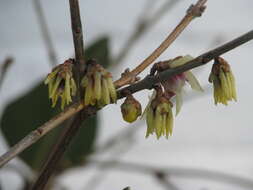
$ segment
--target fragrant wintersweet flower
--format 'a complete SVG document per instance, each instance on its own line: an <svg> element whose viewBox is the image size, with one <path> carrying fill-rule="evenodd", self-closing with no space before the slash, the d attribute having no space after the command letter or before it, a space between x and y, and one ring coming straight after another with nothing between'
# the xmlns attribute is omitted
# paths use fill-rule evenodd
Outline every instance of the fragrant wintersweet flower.
<svg viewBox="0 0 253 190"><path fill-rule="evenodd" d="M162 136L165 136L167 139L171 134L172 136L173 125L173 121L172 104L166 96L161 90L162 89L158 90L155 97L151 101L148 105L145 111L146 117L147 130L146 135L146 139L150 135L155 133L158 139Z"/></svg>
<svg viewBox="0 0 253 190"><path fill-rule="evenodd" d="M65 106L72 102L72 98L76 93L76 86L72 71L73 63L73 61L74 60L70 59L61 64L54 68L52 72L48 74L47 78L45 79L44 83L48 85L49 97L52 101L52 107L56 107L55 106L59 98L61 98L61 109L64 109Z"/></svg>
<svg viewBox="0 0 253 190"><path fill-rule="evenodd" d="M81 82L81 84L85 91L84 94L84 104L85 106L90 105L96 105L100 107L104 107L103 106L111 103L115 103L117 99L117 95L115 87L112 80L112 76L110 72L106 71L101 65L97 63L93 60L90 60L87 64L88 69L86 74L83 78Z"/></svg>
<svg viewBox="0 0 253 190"><path fill-rule="evenodd" d="M237 101L237 98L235 84L235 79L230 67L230 66L223 58L219 57L215 59L209 78L209 82L213 83L213 93L215 105L219 103L221 103L225 105L228 105L228 101L233 101L231 100Z"/></svg>
<svg viewBox="0 0 253 190"><path fill-rule="evenodd" d="M185 86L186 82L190 85L192 89L198 91L202 92L203 90L200 84L196 78L191 71L187 71L182 73L181 73L174 76L163 82L162 83L163 87L164 86L166 92L170 94L171 97L175 96L176 102L176 116L180 111L182 106L183 100L182 95L183 97L183 87ZM183 65L194 58L189 55L185 55L187 56L181 56L177 57L174 59L167 61L169 68L174 68Z"/></svg>

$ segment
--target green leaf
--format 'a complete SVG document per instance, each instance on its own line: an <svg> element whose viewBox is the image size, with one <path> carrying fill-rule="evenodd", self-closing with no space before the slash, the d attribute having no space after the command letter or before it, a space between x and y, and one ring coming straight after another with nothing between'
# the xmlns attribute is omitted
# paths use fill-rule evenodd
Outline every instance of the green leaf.
<svg viewBox="0 0 253 190"><path fill-rule="evenodd" d="M9 145L12 146L33 130L47 121L61 111L57 108L55 109L51 108L51 103L48 98L47 86L46 86L41 82L28 92L9 103L3 112L1 119L1 125L2 131ZM78 135L76 136L64 157L63 162L61 165L61 170L65 168L79 165L85 157L85 156L91 152L95 140L98 127L98 116L94 116L83 123ZM57 141L62 131L68 123L68 121L49 133L47 135L20 154L20 158L28 164L32 168L38 171L52 150L52 148ZM103 37L90 46L87 50L85 54L87 58L94 58L96 59L105 66L108 66L110 61L109 48L108 44L110 39Z"/></svg>
<svg viewBox="0 0 253 190"><path fill-rule="evenodd" d="M47 87L41 83L27 93L23 95L9 104L5 109L3 113L1 121L1 125L2 131L4 135L10 146L12 146L34 129L39 126L45 122L54 115L54 110L51 108L47 93ZM54 133L50 133L50 135L42 139L37 143L23 152L20 156L23 160L33 168L38 169L42 160L45 159L46 154L48 153L48 148L53 144L47 139L52 137Z"/></svg>

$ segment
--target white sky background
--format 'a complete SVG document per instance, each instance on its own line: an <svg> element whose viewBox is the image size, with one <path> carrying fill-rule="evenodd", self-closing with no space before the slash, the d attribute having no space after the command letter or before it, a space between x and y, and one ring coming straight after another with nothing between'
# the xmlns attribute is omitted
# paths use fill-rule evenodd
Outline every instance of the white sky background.
<svg viewBox="0 0 253 190"><path fill-rule="evenodd" d="M222 106L214 106L211 94L199 97L184 104L181 112L175 120L174 135L168 140L163 139L158 141L153 137L144 139L145 127L138 130L136 144L132 149L121 157L122 160L158 166L196 168L214 170L251 178L253 173L252 125L253 121L252 112L253 103L252 99L253 95L251 74L252 70L252 53L253 43L250 42L224 55L224 57L231 65L236 78L238 95L238 103L230 103L228 107ZM0 93L0 111L2 112L6 103L27 90L47 74L50 70L44 44L31 1L0 0L0 60L9 55L15 56L15 64L10 70ZM189 54L196 56L218 45L216 41L224 42L234 38L252 29L252 15L253 0L238 1L234 0L227 1L209 0L207 4L207 9L201 18L193 21L170 48L161 56L160 60L171 58L180 55ZM108 34L112 39L111 46L115 55L133 30L140 12L146 1L142 0L137 1L131 0L127 1L111 0L102 1L96 0L81 1L81 11L86 45L101 35ZM182 0L173 10L169 12L147 33L141 38L117 71L113 71L115 78L119 77L122 70L127 67L133 68L154 50L185 14L185 11L193 0ZM51 0L43 0L43 6L60 63L73 54L72 36L70 28L70 23L68 1ZM146 189L164 189L154 179L148 176L119 172L111 172L97 188L98 190L109 189L120 190L127 186L131 186L133 190ZM104 125L100 127L98 144L101 144L112 135L125 128L127 124L122 120L119 106L122 101L118 101L118 105L107 106L100 114ZM64 176L60 182L72 189L83 189L88 178L97 172L92 168L87 170L81 169L75 170ZM239 187L233 187L207 181L184 179L179 178L172 181L179 187L183 189L239 189ZM198 77L203 86L207 85L207 79L211 64L197 71ZM4 179L5 188L16 189L19 179L13 175L9 175L8 180ZM136 95L144 108L149 93L145 91ZM8 174L0 171L1 181ZM166 0L160 0L158 4L162 4ZM109 154L102 158L111 158ZM0 152L4 153L3 146ZM12 182L16 180L17 184Z"/></svg>

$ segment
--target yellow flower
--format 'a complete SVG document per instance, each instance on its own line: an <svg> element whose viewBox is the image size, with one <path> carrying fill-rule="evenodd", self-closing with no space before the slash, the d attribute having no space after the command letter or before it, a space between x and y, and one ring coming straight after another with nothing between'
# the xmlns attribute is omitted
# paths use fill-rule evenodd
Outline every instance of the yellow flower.
<svg viewBox="0 0 253 190"><path fill-rule="evenodd" d="M55 106L59 98L61 98L61 109L64 109L65 106L72 102L72 98L76 93L76 86L74 78L72 73L73 61L74 60L70 59L59 65L53 69L51 73L49 73L47 77L44 82L44 83L48 85L49 97L52 101L52 107L56 107Z"/></svg>
<svg viewBox="0 0 253 190"><path fill-rule="evenodd" d="M130 123L134 122L140 116L142 112L141 104L131 95L133 94L128 94L124 102L121 106L121 110L122 114L124 120Z"/></svg>
<svg viewBox="0 0 253 190"><path fill-rule="evenodd" d="M167 139L171 134L172 136L173 126L173 121L172 104L166 96L162 93L158 91L155 98L151 100L151 101L148 105L145 111L147 127L146 138L151 134L156 134L158 140L161 136L165 136Z"/></svg>
<svg viewBox="0 0 253 190"><path fill-rule="evenodd" d="M87 73L86 74L83 78L81 82L81 86L85 89L84 96L84 104L85 106L90 105L96 105L100 107L104 107L103 106L111 103L115 103L117 99L117 95L115 87L112 80L112 76L110 72L106 71L102 66L93 61L90 61L88 65Z"/></svg>
<svg viewBox="0 0 253 190"><path fill-rule="evenodd" d="M237 98L235 84L235 79L230 67L230 66L223 58L219 57L215 59L209 78L209 82L213 83L213 93L215 105L219 103L221 103L225 105L228 105L228 101L233 101L231 100L237 101Z"/></svg>

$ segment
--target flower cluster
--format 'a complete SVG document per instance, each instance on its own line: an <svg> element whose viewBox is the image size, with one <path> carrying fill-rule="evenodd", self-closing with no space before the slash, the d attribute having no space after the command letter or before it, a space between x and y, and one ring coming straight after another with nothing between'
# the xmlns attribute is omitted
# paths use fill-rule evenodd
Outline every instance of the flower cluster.
<svg viewBox="0 0 253 190"><path fill-rule="evenodd" d="M72 73L73 65L73 61L74 60L70 59L59 65L53 69L51 73L49 73L44 83L48 85L49 97L52 101L52 107L56 107L55 106L59 98L61 98L61 109L64 109L65 106L72 102L72 98L76 93L76 84Z"/></svg>
<svg viewBox="0 0 253 190"><path fill-rule="evenodd" d="M127 94L127 96L124 102L121 106L121 112L124 120L130 123L134 122L140 116L142 112L141 104L131 95L133 94Z"/></svg>
<svg viewBox="0 0 253 190"><path fill-rule="evenodd" d="M81 85L84 89L85 90L84 95L84 104L85 106L90 105L95 105L99 107L103 107L103 106L111 103L115 103L117 99L117 95L115 87L112 80L112 76L110 72L106 71L102 66L94 61L90 61L88 65L87 66L87 71L84 77L82 78Z"/></svg>
<svg viewBox="0 0 253 190"><path fill-rule="evenodd" d="M169 99L163 91L162 93L162 88L160 87L156 89L156 94L155 96L148 105L145 111L147 127L146 138L149 137L150 134L154 134L155 133L158 139L162 136L166 136L167 139L171 134L172 136L173 125L173 121L172 104Z"/></svg>
<svg viewBox="0 0 253 190"><path fill-rule="evenodd" d="M162 136L169 137L172 133L174 119L172 109L173 105L171 101L175 98L176 108L176 115L178 114L181 108L183 100L182 96L184 86L188 83L193 90L199 91L203 91L203 90L198 81L191 71L188 70L170 77L155 85L153 94L143 114L146 118L147 129L146 138L153 134L155 134L158 139ZM117 102L117 93L113 82L111 73L107 71L99 64L95 60L90 60L86 62L85 74L80 82L81 92L83 91L83 102L84 106L96 106L100 108L108 104ZM44 83L48 85L49 93L49 97L52 101L52 106L55 106L59 98L61 98L61 107L62 109L67 105L72 102L72 97L75 96L77 89L73 75L74 60L70 59L55 68L49 73ZM214 62L211 73L209 77L209 82L213 83L215 104L221 103L227 105L229 101L237 101L235 85L235 80L229 64L222 57L217 57ZM141 105L133 96L130 91L125 90L126 99L121 106L121 112L124 120L130 123L134 122L142 113L142 109ZM186 56L180 56L170 60L157 63L151 70L151 75L157 75L161 72L167 69L172 69L185 64L194 58L186 54Z"/></svg>
<svg viewBox="0 0 253 190"><path fill-rule="evenodd" d="M237 101L237 98L235 86L235 81L234 76L231 70L230 66L223 58L219 57L215 59L209 78L209 82L213 83L213 91L215 106L219 103L226 105L228 104L228 101L233 101L231 100Z"/></svg>

